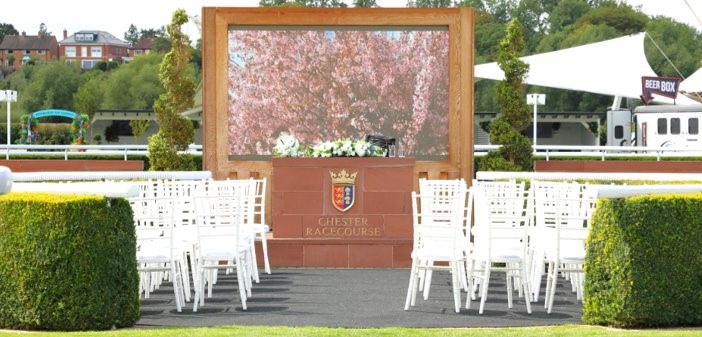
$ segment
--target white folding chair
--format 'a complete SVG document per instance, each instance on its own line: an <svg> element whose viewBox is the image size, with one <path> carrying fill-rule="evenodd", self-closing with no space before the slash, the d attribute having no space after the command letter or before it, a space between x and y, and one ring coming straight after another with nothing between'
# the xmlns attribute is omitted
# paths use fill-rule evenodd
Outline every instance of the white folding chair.
<svg viewBox="0 0 702 337"><path fill-rule="evenodd" d="M254 179L255 183L254 212L253 216L249 222L256 236L256 238L260 240L263 254L264 270L267 274L271 274L271 270L268 255L267 238L267 234L270 230L270 227L267 223L265 218L266 204L267 179L265 177L261 179Z"/></svg>
<svg viewBox="0 0 702 337"><path fill-rule="evenodd" d="M137 256L138 270L140 277L140 293L144 293L145 298L149 298L150 292L157 288L166 276L172 281L177 311L180 312L184 304L183 273L183 265L182 256L174 245L173 234L173 213L174 203L172 198L155 197L144 197L130 198L130 203L133 211L137 240Z"/></svg>
<svg viewBox="0 0 702 337"><path fill-rule="evenodd" d="M466 301L466 308L470 308L470 304L477 284L480 288L481 298L479 314L483 314L488 292L490 278L492 271L504 271L506 275L508 302L508 308L512 308L513 296L512 283L516 284L520 294L525 296L527 312L531 313L531 302L527 272L528 255L527 250L527 230L531 215L528 195L524 188L524 183L516 184L512 182L483 184L479 181L474 188L475 218L473 249L468 268L468 280L471 290Z"/></svg>
<svg viewBox="0 0 702 337"><path fill-rule="evenodd" d="M435 212L442 213L453 212L444 197L454 196L458 194L466 194L466 204L463 211L463 238L462 247L464 250L464 256L468 255L471 248L470 235L466 230L466 226L470 227L470 221L472 214L472 194L471 190L467 188L466 182L462 179L455 179L451 180L441 179L431 179L421 178L419 181L419 193L424 196L435 196L440 197L435 199L429 198L423 198L420 200L422 209L426 212ZM432 270L430 269L420 274L420 279L419 290L423 291L424 300L428 299L431 285ZM464 262L461 266L460 278L463 288L467 290L467 284ZM438 223L447 222L445 219L433 219ZM469 236L464 236L467 232Z"/></svg>
<svg viewBox="0 0 702 337"><path fill-rule="evenodd" d="M196 261L195 266L195 297L193 305L193 312L197 311L198 305L203 306L205 297L205 285L208 285L208 296L211 296L212 286L216 279L216 274L219 269L235 269L238 285L240 298L243 310L247 309L246 299L250 294L250 278L251 252L252 238L249 231L243 228L250 204L247 199L250 194L248 188L251 184L239 184L228 181L209 181L206 187L206 191L198 191L194 198L195 202L195 220L197 231L198 243L195 250Z"/></svg>
<svg viewBox="0 0 702 337"><path fill-rule="evenodd" d="M592 213L596 204L596 194L585 185L574 183L565 183L557 190L555 195L548 197L543 194L535 196L535 207L537 211L537 221L540 227L539 232L541 236L538 240L538 244L542 245L546 262L548 263L547 278L544 305L548 314L552 312L557 282L561 273L572 281L572 288L577 294L577 299L582 299L582 289L584 281L584 275L583 264L585 256L585 240L587 236Z"/></svg>
<svg viewBox="0 0 702 337"><path fill-rule="evenodd" d="M423 281L421 276L435 270L446 270L451 271L455 311L460 312L461 297L461 274L464 257L463 214L465 207L466 190L464 185L461 192L450 195L418 195L412 191L413 224L414 234L413 242L412 263L405 306L405 310L416 304L416 295L419 290L420 283L426 282L430 277Z"/></svg>

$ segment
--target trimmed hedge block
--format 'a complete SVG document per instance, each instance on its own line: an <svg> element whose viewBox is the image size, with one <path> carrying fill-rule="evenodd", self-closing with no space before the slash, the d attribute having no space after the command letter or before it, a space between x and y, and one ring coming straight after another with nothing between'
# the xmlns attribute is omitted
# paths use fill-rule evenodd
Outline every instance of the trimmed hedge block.
<svg viewBox="0 0 702 337"><path fill-rule="evenodd" d="M14 329L67 331L80 330L101 330L132 326L139 320L138 276L136 262L136 238L131 209L126 199L121 199L87 196L29 193L11 193L0 198L0 327Z"/></svg>
<svg viewBox="0 0 702 337"><path fill-rule="evenodd" d="M584 323L625 327L658 327L702 324L702 193L640 196L620 199L601 199L593 218L585 264L584 310L583 319Z"/></svg>

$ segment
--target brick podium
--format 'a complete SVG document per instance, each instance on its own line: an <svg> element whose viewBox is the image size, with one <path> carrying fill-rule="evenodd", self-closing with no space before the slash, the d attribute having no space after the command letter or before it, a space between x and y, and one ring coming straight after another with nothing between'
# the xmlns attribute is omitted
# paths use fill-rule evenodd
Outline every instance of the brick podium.
<svg viewBox="0 0 702 337"><path fill-rule="evenodd" d="M270 265L281 267L409 267L412 244L412 222L411 193L414 185L413 181L415 160L411 157L391 158L374 157L354 158L339 157L335 158L273 158L272 163L272 236L268 240Z"/></svg>

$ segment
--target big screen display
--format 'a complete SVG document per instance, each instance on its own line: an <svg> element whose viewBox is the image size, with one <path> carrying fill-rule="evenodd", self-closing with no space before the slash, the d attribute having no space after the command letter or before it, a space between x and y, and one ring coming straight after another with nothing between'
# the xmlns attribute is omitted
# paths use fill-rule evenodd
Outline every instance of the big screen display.
<svg viewBox="0 0 702 337"><path fill-rule="evenodd" d="M304 145L312 146L321 142L346 138L358 139L370 134L394 137L406 153L420 160L442 160L448 158L448 65L449 35L446 27L438 27L296 26L273 27L269 26L230 26L228 33L228 151L230 160L265 160L270 159L277 137L283 132L293 135Z"/></svg>

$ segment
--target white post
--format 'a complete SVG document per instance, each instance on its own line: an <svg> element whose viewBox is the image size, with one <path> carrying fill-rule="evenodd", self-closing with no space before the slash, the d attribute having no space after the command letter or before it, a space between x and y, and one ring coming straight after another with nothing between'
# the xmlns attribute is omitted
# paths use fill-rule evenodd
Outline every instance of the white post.
<svg viewBox="0 0 702 337"><path fill-rule="evenodd" d="M10 160L9 159L9 153L10 149L9 146L11 143L11 102L17 101L17 92L10 90L0 90L0 101L5 101L7 105L7 144L8 146L6 150L6 159Z"/></svg>
<svg viewBox="0 0 702 337"><path fill-rule="evenodd" d="M527 105L533 105L533 152L536 152L537 138L537 105L545 105L545 100L546 94L527 94Z"/></svg>
<svg viewBox="0 0 702 337"><path fill-rule="evenodd" d="M10 92L11 91L7 90L5 96L6 96L7 112L7 142L8 148L9 150L9 146L11 143L11 125L10 127L11 119L11 105Z"/></svg>
<svg viewBox="0 0 702 337"><path fill-rule="evenodd" d="M534 152L536 152L537 138L537 108L538 104L533 104L533 140Z"/></svg>

